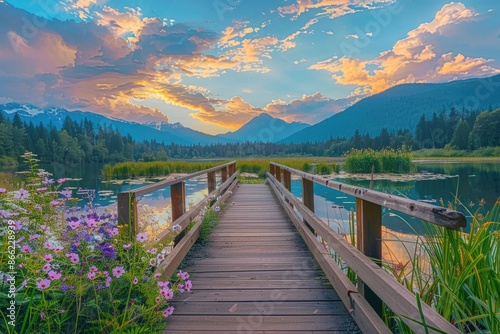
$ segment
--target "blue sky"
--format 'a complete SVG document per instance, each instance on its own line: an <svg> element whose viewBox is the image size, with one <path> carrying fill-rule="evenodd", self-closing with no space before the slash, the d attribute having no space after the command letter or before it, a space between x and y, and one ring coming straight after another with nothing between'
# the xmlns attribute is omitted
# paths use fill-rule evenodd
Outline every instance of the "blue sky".
<svg viewBox="0 0 500 334"><path fill-rule="evenodd" d="M500 25L497 20L500 3L483 0L453 2L440 0L269 0L165 0L161 1L93 0L54 1L0 0L0 102L30 103L40 107L55 106L75 110L87 110L114 117L142 122L167 120L209 133L221 133L235 129L262 112L290 121L316 123L340 111L360 99L399 84L413 82L441 82L472 77L489 76L500 72Z"/></svg>

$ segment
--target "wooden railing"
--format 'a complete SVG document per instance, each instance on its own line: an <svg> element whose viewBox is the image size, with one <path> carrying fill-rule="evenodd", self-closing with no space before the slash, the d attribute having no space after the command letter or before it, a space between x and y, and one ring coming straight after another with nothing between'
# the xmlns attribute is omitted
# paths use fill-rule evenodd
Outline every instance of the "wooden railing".
<svg viewBox="0 0 500 334"><path fill-rule="evenodd" d="M131 239L135 239L136 234L139 233L137 203L139 197L163 188L170 186L172 215L172 226L176 225L180 225L180 232L176 237L173 250L166 259L156 270L164 278L171 276L174 272L191 247L198 238L202 221L200 219L186 234L186 228L195 218L199 216L200 211L206 207L207 203L212 202L210 207L214 207L225 201L237 183L236 162L235 161L205 170L193 173L186 176L170 180L163 181L118 194L118 225L128 225ZM185 182L189 180L207 173L208 194L205 198L193 206L186 213L186 203ZM172 230L166 229L157 236L158 242L168 239ZM217 189L216 184L216 173L220 173L222 183ZM217 200L210 201L211 197Z"/></svg>
<svg viewBox="0 0 500 334"><path fill-rule="evenodd" d="M382 302L399 316L413 330L418 333L426 333L423 322L428 326L429 333L460 333L457 329L427 305L422 303L420 311L415 295L409 291L381 267L382 233L382 207L389 208L432 223L452 229L466 226L466 217L461 213L425 203L338 182L271 162L268 177L271 185L289 216L347 308L349 309L361 329L367 333L391 333L380 318L382 310ZM314 214L314 182L352 196L356 198L357 249L349 243ZM318 240L317 235L357 274L358 281L357 287L350 281L331 255ZM291 194L291 182L292 174L302 178L302 201Z"/></svg>

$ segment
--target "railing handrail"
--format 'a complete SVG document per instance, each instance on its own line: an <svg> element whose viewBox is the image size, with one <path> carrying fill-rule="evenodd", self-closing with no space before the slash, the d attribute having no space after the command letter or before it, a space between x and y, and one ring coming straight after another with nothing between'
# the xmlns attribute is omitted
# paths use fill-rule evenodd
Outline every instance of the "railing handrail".
<svg viewBox="0 0 500 334"><path fill-rule="evenodd" d="M426 324L430 326L429 333L437 333L431 328L436 328L447 333L458 333L457 329L429 306L425 304L418 306L414 295L373 261L328 226L304 203L297 199L285 185L272 174L268 173L270 182L284 208L297 228L347 308L352 310L352 314L359 326L368 332L385 332L389 331L371 307L366 304L366 288L364 284L369 285L372 291L381 299L397 314L401 315L403 321L417 333L424 332L423 327L420 322L420 315L424 316ZM317 239L316 235L321 237L343 260L358 276L358 287L353 286L333 260L329 252L321 251L322 246ZM301 218L295 213L294 208L300 213ZM373 301L368 300L373 307ZM375 299L375 304L379 303Z"/></svg>
<svg viewBox="0 0 500 334"><path fill-rule="evenodd" d="M390 209L404 213L410 216L424 220L436 225L443 226L452 229L458 229L466 226L466 218L463 213L423 202L385 193L378 191L351 185L332 180L318 175L305 172L277 163L270 162L270 164L302 177L302 178L352 196Z"/></svg>
<svg viewBox="0 0 500 334"><path fill-rule="evenodd" d="M146 185L138 188L127 191L129 193L133 193L137 196L141 196L163 188L189 180L195 177L217 171L225 167L228 167L236 163L236 161L233 161L217 166L204 170L192 173L185 176L180 177L173 179L161 181L150 185Z"/></svg>
<svg viewBox="0 0 500 334"><path fill-rule="evenodd" d="M118 193L118 224L123 225L128 225L130 228L130 237L134 238L138 230L137 198L145 194L170 186L171 195L172 221L175 221L185 213L186 209L185 198L185 181L189 180L200 175L207 174L208 188L209 193L213 192L216 188L216 181L215 172L221 171L222 182L226 181L228 177L234 175L236 171L236 161L227 163L204 170L192 173L185 176L174 179L161 181L154 184L148 185L138 188Z"/></svg>

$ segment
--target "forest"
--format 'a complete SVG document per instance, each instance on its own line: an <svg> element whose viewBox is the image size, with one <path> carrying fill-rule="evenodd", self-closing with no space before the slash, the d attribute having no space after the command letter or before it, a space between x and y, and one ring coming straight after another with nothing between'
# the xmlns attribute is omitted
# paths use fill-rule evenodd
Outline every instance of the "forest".
<svg viewBox="0 0 500 334"><path fill-rule="evenodd" d="M135 141L131 135L122 135L119 130L111 127L97 127L87 119L79 123L67 116L60 131L51 125L26 123L16 114L11 120L0 113L0 165L17 165L18 157L27 150L37 154L41 162L59 162L68 165L97 162L102 163L113 163L127 161L149 161L175 159L214 158L226 158L256 156L341 156L350 149L370 148L377 150L384 148L411 148L415 150L431 148L453 150L474 150L483 148L500 146L500 109L486 111L479 113L472 112L459 114L454 107L448 112L443 108L442 112L433 114L432 120L421 117L413 134L409 129L393 131L383 128L378 136L373 137L366 134L361 134L357 129L351 138L335 138L333 133L329 140L318 142L306 142L298 144L280 143L257 143L249 142L205 145L203 144L184 146L173 143L158 142L154 140L141 142Z"/></svg>

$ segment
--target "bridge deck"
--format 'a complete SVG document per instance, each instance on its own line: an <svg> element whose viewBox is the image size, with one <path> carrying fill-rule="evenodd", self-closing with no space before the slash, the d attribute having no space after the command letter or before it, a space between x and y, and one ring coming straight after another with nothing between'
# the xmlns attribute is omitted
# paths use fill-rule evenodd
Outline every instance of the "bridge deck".
<svg viewBox="0 0 500 334"><path fill-rule="evenodd" d="M174 302L175 312L168 320L164 333L346 333L360 332L358 328L305 245L267 185L245 185L236 188L207 244L192 249L185 260L183 269L190 273L194 289L192 293L180 295Z"/></svg>

